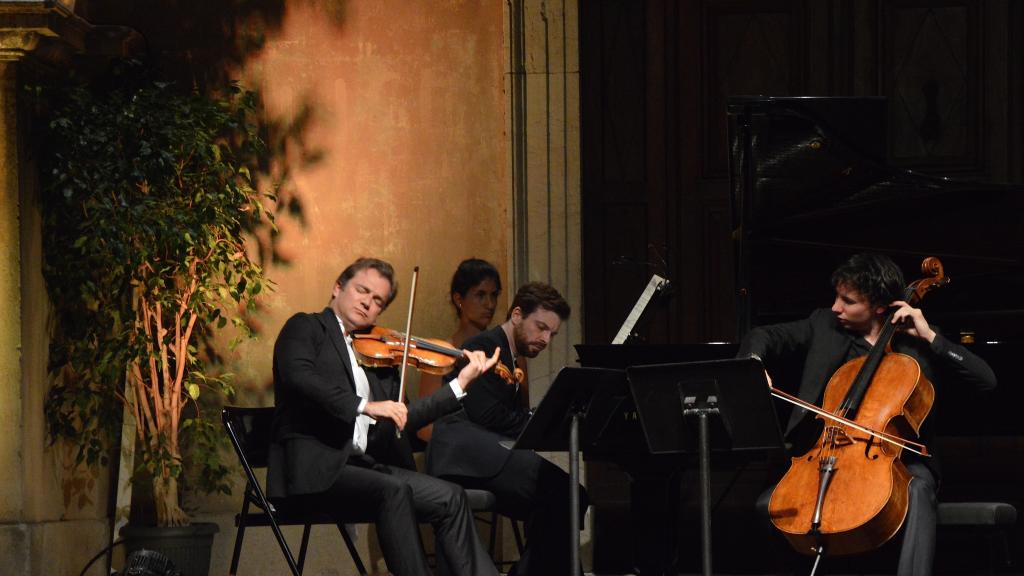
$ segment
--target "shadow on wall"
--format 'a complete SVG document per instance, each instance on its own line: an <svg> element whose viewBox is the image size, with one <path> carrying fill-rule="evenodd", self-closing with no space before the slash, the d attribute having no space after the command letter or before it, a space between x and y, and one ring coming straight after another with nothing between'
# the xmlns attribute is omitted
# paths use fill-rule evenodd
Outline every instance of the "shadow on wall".
<svg viewBox="0 0 1024 576"><path fill-rule="evenodd" d="M143 34L149 55L158 60L173 80L203 88L222 85L263 49L269 37L281 30L289 9L302 4L312 7L323 15L323 20L338 29L344 25L347 0L207 0L203 2L188 0L167 0L160 2L135 2L131 0L93 0L77 2L76 12L91 23L128 26Z"/></svg>
<svg viewBox="0 0 1024 576"><path fill-rule="evenodd" d="M235 79L251 60L259 56L270 38L282 29L289 10L303 3L321 13L324 20L340 30L344 25L347 0L210 0L198 3L187 0L171 0L155 3L139 3L128 0L78 2L75 10L90 23L127 26L139 32L144 40L143 57L157 67L163 79L199 90L217 90ZM276 218L293 218L304 228L306 224L302 203L292 178L297 171L310 168L324 157L323 151L309 146L306 137L307 131L316 120L317 106L310 95L301 97L289 114L272 116L265 110L260 122L260 132L267 146L266 157L261 159L257 182L277 196ZM279 250L280 238L278 230L268 226L249 231L257 259L265 269L288 266L291 260ZM213 364L226 364L223 341L207 339L201 347ZM256 335L263 333L260 321L262 307L257 304L257 309L245 315L246 322ZM260 383L264 396L270 389L270 383Z"/></svg>
<svg viewBox="0 0 1024 576"><path fill-rule="evenodd" d="M338 29L343 26L346 2L341 0L209 0L202 2L183 0L140 3L129 0L85 1L77 2L76 13L92 24L128 27L138 32L143 39L134 58L143 62L153 80L172 83L183 91L218 92L226 90L251 60L259 55L270 38L282 29L288 10L304 2L323 14L323 20ZM293 180L295 173L312 167L321 161L324 152L308 143L307 134L317 118L317 104L309 94L299 96L296 103L285 114L269 113L266 106L258 106L258 132L267 147L257 161L258 172L253 179L261 190L277 197L273 209L277 220L293 219L304 228L306 223L302 201ZM248 231L253 256L265 270L290 264L289 258L280 251L280 232L262 220ZM229 372L232 360L228 351L228 338L204 330L198 346L212 372ZM77 60L72 71L74 77L87 78L95 84L104 82L111 63L86 55ZM255 310L238 309L248 327L258 336L264 332L260 322L262 306L258 301ZM253 396L265 403L272 400L271 383L260 382ZM69 502L76 493L83 492L82 486L66 487L65 501ZM216 410L217 406L205 405L210 396L203 395L200 410ZM45 117L45 108L36 108Z"/></svg>

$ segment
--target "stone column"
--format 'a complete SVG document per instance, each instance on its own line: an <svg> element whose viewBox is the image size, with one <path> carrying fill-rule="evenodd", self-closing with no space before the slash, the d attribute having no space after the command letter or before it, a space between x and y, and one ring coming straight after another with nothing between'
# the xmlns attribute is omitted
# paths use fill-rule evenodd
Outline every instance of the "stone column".
<svg viewBox="0 0 1024 576"><path fill-rule="evenodd" d="M0 463L0 523L0 548L18 551L20 547L5 545L20 537L20 533L7 534L7 523L19 520L22 512L22 475L23 465L22 442L23 416L22 412L21 325L19 211L19 180L17 139L6 137L17 132L16 63L0 61L0 135L0 177L2 181L0 185L0 309L5 320L0 326Z"/></svg>
<svg viewBox="0 0 1024 576"><path fill-rule="evenodd" d="M540 281L552 284L570 303L572 314L546 351L529 362L529 392L531 405L538 405L561 367L577 364L574 344L582 342L582 285L579 58L578 25L578 0L508 0L506 8L508 65L506 89L509 95L509 126L512 175L512 270L505 276L511 279L506 288L510 298L519 285L529 281ZM592 559L589 516L581 537L583 566L588 570ZM546 457L567 470L567 453L544 453ZM502 535L506 550L510 539Z"/></svg>
<svg viewBox="0 0 1024 576"><path fill-rule="evenodd" d="M48 447L42 406L49 385L47 375L48 333L48 301L42 275L42 230L38 199L38 185L33 155L28 152L31 116L26 105L25 78L66 73L73 54L85 51L92 27L73 14L73 1L0 1L0 319L0 452L0 574L38 575L78 574L89 559L110 542L107 500L110 473L106 470L71 474L68 467L68 449ZM106 572L105 562L98 561L87 574L98 576Z"/></svg>
<svg viewBox="0 0 1024 576"><path fill-rule="evenodd" d="M514 229L511 278L507 291L511 295L520 284L530 281L547 282L558 288L574 311L546 352L530 363L530 402L536 404L543 396L560 367L575 363L576 357L573 345L582 342L582 274L580 176L580 141L578 5L576 0L509 0L507 7L508 90L513 180L513 207L511 223Z"/></svg>

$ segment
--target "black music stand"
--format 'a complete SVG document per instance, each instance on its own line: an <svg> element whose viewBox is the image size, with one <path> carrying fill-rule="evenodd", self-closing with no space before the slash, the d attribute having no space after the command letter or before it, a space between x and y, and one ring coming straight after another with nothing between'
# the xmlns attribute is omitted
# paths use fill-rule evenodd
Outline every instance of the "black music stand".
<svg viewBox="0 0 1024 576"><path fill-rule="evenodd" d="M579 456L581 448L585 450L599 445L601 434L619 405L614 399L628 391L624 370L566 367L560 371L527 425L514 444L514 449L528 449L538 451L568 451L570 471L570 516L571 575L580 576L579 541Z"/></svg>
<svg viewBox="0 0 1024 576"><path fill-rule="evenodd" d="M700 496L702 514L702 572L704 576L711 576L710 451L735 452L748 451L783 450L783 442L763 366L758 359L739 359L629 367L626 372L649 450L653 454L699 454Z"/></svg>

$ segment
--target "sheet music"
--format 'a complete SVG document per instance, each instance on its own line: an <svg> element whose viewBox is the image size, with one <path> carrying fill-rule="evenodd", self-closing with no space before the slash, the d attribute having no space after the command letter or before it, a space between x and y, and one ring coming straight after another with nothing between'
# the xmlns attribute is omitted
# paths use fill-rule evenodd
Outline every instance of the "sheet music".
<svg viewBox="0 0 1024 576"><path fill-rule="evenodd" d="M626 318L612 342L612 344L623 344L632 331L647 305L656 292L666 285L668 281L656 274L654 274L641 294L630 313Z"/></svg>

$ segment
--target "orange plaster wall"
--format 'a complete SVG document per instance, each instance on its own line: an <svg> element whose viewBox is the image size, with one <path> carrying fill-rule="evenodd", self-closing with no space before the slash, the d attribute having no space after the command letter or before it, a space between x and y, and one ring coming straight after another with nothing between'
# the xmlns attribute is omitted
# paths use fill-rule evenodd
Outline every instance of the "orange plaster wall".
<svg viewBox="0 0 1024 576"><path fill-rule="evenodd" d="M339 3L342 9L332 12L321 3L289 3L283 26L242 74L250 83L261 88L269 115L287 119L309 104L314 119L303 137L305 147L325 153L319 164L300 168L297 154L290 158L295 193L302 205L306 224L281 216L281 252L291 263L267 269L277 288L262 301L260 341L243 345L235 354L238 385L255 393L246 403L271 404L271 353L274 339L286 319L296 311L319 311L326 303L334 280L343 267L360 255L383 257L394 265L402 291L382 317L381 325L404 327L412 266L421 266L414 334L447 337L454 329L453 313L447 302L447 287L457 263L467 257L486 258L504 272L509 262L511 196L505 111L502 3L448 0L417 1L376 0Z"/></svg>

